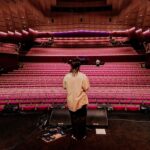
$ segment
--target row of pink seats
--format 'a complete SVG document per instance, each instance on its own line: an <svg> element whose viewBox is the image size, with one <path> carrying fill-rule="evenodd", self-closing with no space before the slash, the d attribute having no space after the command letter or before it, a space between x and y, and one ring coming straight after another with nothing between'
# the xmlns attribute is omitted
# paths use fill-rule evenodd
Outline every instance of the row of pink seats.
<svg viewBox="0 0 150 150"><path fill-rule="evenodd" d="M150 79L138 80L138 78L134 79L129 79L131 80L126 79L122 80L110 79L105 79L107 80L103 79L104 80L98 79L89 79L90 83L92 87L97 85L110 86L115 85L113 86L117 85L128 86L139 85L143 86L144 85L149 85L150 83ZM25 80L19 81L9 80L5 81L1 81L0 84L1 88L3 86L10 86L8 85L13 86L13 85L15 86L19 86L23 85L23 86L27 85L32 86L40 86L38 87L44 86L48 86L57 85L61 86L63 82L63 80L51 79L53 80L28 80L28 82L24 81Z"/></svg>
<svg viewBox="0 0 150 150"><path fill-rule="evenodd" d="M62 104L66 103L66 91L63 90L62 86L62 82L63 76L61 75L63 71L57 72L58 67L56 63L55 66L56 70L48 68L48 63L44 71L42 67L42 63L37 65L38 67L36 68L36 64L31 64L32 67L30 67L30 63L26 64L28 67L24 66L20 71L15 71L15 72L0 76L0 106L7 104L19 104L23 110L27 109L36 110L39 105L44 105L50 104L48 105L58 104L62 103ZM88 93L90 103L112 105L115 111L116 107L119 109L121 105L125 110L130 109L132 110L131 104L132 105L150 104L150 90L149 86L150 80L150 75L149 70L138 68L141 65L137 63L126 63L128 67L124 67L121 71L121 66L119 62L118 67L120 69L113 70L113 66L109 71L109 66L107 70L100 71L97 69L102 69L94 66L90 66L93 68L90 72L90 67L86 70L89 74L89 78L91 83L91 88ZM98 77L97 73L101 73ZM130 108L126 107L130 104ZM123 63L123 66L125 66L125 63ZM63 68L63 66L59 65ZM105 64L103 67L105 68ZM83 69L87 69L86 67ZM127 70L124 69L128 68Z"/></svg>
<svg viewBox="0 0 150 150"><path fill-rule="evenodd" d="M3 74L0 78L1 79L0 82L9 82L13 81L15 82L19 81L17 82L30 81L28 82L33 81L53 81L58 80L56 81L61 81L63 80L63 76L58 76L60 77L56 76L57 77L51 76L45 76L47 77L40 76L36 77L28 76L10 76ZM115 81L119 80L123 81L130 80L139 80L146 81L150 79L150 76L144 76L146 75L140 76L119 76L119 74L116 78L116 76L89 76L89 79L90 81L95 80L105 81L106 80L117 80Z"/></svg>
<svg viewBox="0 0 150 150"><path fill-rule="evenodd" d="M42 69L40 70L45 69L62 69L63 68L65 70L70 69L70 66L63 66L65 65L58 66L60 65L54 66L56 65L52 66L44 66L44 64L42 68L42 66L31 66L33 67L25 66L26 65L22 66L25 68L23 69ZM110 68L115 69L122 69L126 68L124 69L137 68L141 68L140 64L139 62L138 66L130 66L132 65L128 66L125 66L121 65L123 66L118 66L114 64L115 65L109 66L108 64L108 67L106 62L104 66L100 66L102 70L103 69L106 69L104 68L108 69L112 69ZM91 66L86 65L85 66L81 66L81 69L86 70L86 69L88 70L95 69L93 70L98 69L100 68L98 67L97 67L94 65L89 65Z"/></svg>
<svg viewBox="0 0 150 150"><path fill-rule="evenodd" d="M117 76L115 75L120 76L142 76L146 75L144 76L149 76L150 72L141 72L143 71L139 72L131 72L133 71L123 72L124 71L120 72L116 71L117 72L110 72L112 71L108 72L109 71L105 72L106 71L100 72L94 72L90 71L92 72L82 72L84 73L88 76L103 76L101 75L110 76L114 76L112 75ZM38 73L34 72L33 73L27 72L22 72L18 73L12 72L13 73L9 73L8 76L12 75L13 76L23 76L28 75L26 76L31 76L35 75L35 76L39 75L37 76L55 76L55 75L59 76L63 76L68 73L64 72L43 72L39 73L38 71Z"/></svg>
<svg viewBox="0 0 150 150"><path fill-rule="evenodd" d="M94 93L90 92L88 95L90 100L91 99L99 101L102 100L108 102L112 102L110 103L117 101L119 102L122 101L125 103L128 102L126 103L136 100L142 100L140 101L146 100L150 100L150 95L147 90L147 92L136 93L136 91L134 94L130 93L123 92L121 93L101 93L103 94L98 93ZM38 92L32 93L28 92L24 93L10 93L8 94L4 92L4 93L0 95L0 100L30 100L35 99L40 100L53 99L51 100L57 99L61 99L65 100L66 98L66 94L64 93L41 93L39 94Z"/></svg>
<svg viewBox="0 0 150 150"><path fill-rule="evenodd" d="M104 69L100 69L96 70L97 69L91 70L83 70L81 69L82 72L88 73L93 72L97 73L102 72L119 72L117 73L122 72L141 72L148 73L146 72L150 73L150 71L149 70L141 69L126 69L128 70L124 69L120 70L122 69L118 70L120 69L106 69L108 70ZM61 69L63 70L60 69L56 70L48 69L50 70L32 70L33 71L31 72L31 70L22 70L24 69L20 70L14 70L14 73L40 73L44 72L42 73L50 73L54 72L55 73L56 72L65 73L69 72L69 68L68 70Z"/></svg>
<svg viewBox="0 0 150 150"><path fill-rule="evenodd" d="M0 43L0 53L11 54L18 54L16 50L17 46L16 44L6 43Z"/></svg>
<svg viewBox="0 0 150 150"><path fill-rule="evenodd" d="M58 87L62 86L62 84L52 83L50 84L46 84L42 85L44 84L38 85L34 84L32 85L28 84L24 84L23 86L23 84L13 85L0 85L0 88L6 88L8 90L12 88L30 88L34 87L32 88L36 87L41 88L47 87L45 88L49 87L48 88ZM96 84L91 84L91 88L98 87L98 86L102 86L107 88L108 86L113 88L114 87L121 87L119 86L124 87L136 87L141 86L140 82L139 84L134 83L130 83L130 85L121 84L119 83L115 84L114 82L114 84L110 83L112 84L100 83L94 83ZM142 83L142 87L146 86L150 86L149 85L148 83L144 83L143 85Z"/></svg>
<svg viewBox="0 0 150 150"><path fill-rule="evenodd" d="M100 68L95 66L94 64L92 68L92 66L88 67L81 67L81 71L82 69L85 70L92 70L107 69L116 69L114 70L119 69L140 69L141 68L140 64L139 66L131 66L133 67L129 66L131 67L123 66L114 66L116 65L112 66L100 66ZM58 69L56 70L61 69L66 70L70 69L70 66L66 67L62 66L51 66L45 67L47 66L43 67L45 66L41 67L43 66L36 67L32 66L34 67L28 67L24 66L24 70L29 70L33 69L34 70L54 70Z"/></svg>
<svg viewBox="0 0 150 150"><path fill-rule="evenodd" d="M111 107L113 110L120 111L139 111L140 109L140 105L124 105L116 104L118 105L114 104L116 105L111 105Z"/></svg>
<svg viewBox="0 0 150 150"><path fill-rule="evenodd" d="M48 110L53 109L53 105L49 104L19 104L19 109L23 111L27 111L36 110L34 111ZM139 111L140 109L140 105L131 105L133 104L129 105L130 104L126 105L114 104L112 105L110 105L108 109L110 109L120 111ZM88 109L98 109L99 107L98 105L94 104L90 105L89 104ZM4 106L6 105L0 105L0 111L3 111L4 110Z"/></svg>
<svg viewBox="0 0 150 150"><path fill-rule="evenodd" d="M96 80L89 80L91 85L91 86L100 85L114 85L115 87L115 83L117 85L127 86L140 85L144 86L142 85L149 85L150 81L149 79L147 80L136 81L134 80L119 80L121 81L117 80L100 80L94 79ZM55 85L60 85L61 87L63 80L57 80L59 81L55 80L44 81L38 80L34 80L32 81L27 82L23 81L18 82L16 81L8 81L0 82L1 87L2 86L5 85L9 85L7 86L12 85L16 86L20 85L18 86L23 85L28 85L33 86L31 85L36 85L38 86L39 84L39 87L43 85L44 86L48 85L47 86L53 85L57 84Z"/></svg>
<svg viewBox="0 0 150 150"><path fill-rule="evenodd" d="M64 104L64 105L66 104L66 100L64 99L33 99L35 100L31 99L27 99L22 100L2 100L0 101L0 105L13 104L53 104L51 105L58 104ZM112 100L102 99L89 99L90 104L99 104L114 105L114 104L117 105L115 104L122 105L142 105L140 104L150 105L150 100L128 100L128 101L116 99Z"/></svg>
<svg viewBox="0 0 150 150"><path fill-rule="evenodd" d="M8 73L7 75L3 74L0 78L1 79L0 82L8 82L12 81L17 82L15 81L21 82L26 81L24 82L29 81L53 81L57 80L58 81L62 81L64 77L60 76L58 77L57 75L56 77L50 76L43 77L41 76L36 77L28 76L8 76ZM116 76L89 76L89 80L98 80L102 81L105 80L103 81L108 80L123 80L121 81L128 80L140 80L145 81L150 79L150 75L148 76L143 75L145 76L119 76L119 74L116 78Z"/></svg>

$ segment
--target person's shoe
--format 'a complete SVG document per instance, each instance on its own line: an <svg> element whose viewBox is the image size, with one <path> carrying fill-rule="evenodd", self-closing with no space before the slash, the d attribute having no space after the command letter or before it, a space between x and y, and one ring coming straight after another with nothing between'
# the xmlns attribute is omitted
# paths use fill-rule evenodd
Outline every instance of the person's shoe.
<svg viewBox="0 0 150 150"><path fill-rule="evenodd" d="M77 138L73 135L70 137L75 140L77 140Z"/></svg>

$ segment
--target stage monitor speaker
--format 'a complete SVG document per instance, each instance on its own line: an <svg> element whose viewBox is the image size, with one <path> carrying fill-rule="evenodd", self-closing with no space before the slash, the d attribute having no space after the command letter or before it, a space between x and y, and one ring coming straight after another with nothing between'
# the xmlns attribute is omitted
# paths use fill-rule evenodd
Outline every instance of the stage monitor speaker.
<svg viewBox="0 0 150 150"><path fill-rule="evenodd" d="M108 125L107 111L104 109L98 109L94 110L88 110L87 113L87 127L107 127ZM50 123L49 124L53 126L69 126L67 127L71 126L71 120L69 111L66 109L53 109L51 115L50 119Z"/></svg>
<svg viewBox="0 0 150 150"><path fill-rule="evenodd" d="M87 113L87 126L90 127L96 127L94 128L101 127L99 128L105 127L103 128L108 127L108 123L107 112L105 109L95 109L93 110L88 110Z"/></svg>
<svg viewBox="0 0 150 150"><path fill-rule="evenodd" d="M50 123L49 124L53 126L71 126L71 122L70 115L68 109L53 109L51 114Z"/></svg>

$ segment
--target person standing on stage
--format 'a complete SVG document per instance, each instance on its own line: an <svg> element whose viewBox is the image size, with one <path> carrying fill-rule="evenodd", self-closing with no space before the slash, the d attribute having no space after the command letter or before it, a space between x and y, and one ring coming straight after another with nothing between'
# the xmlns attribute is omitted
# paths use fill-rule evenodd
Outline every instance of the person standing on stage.
<svg viewBox="0 0 150 150"><path fill-rule="evenodd" d="M71 61L70 60L71 69L69 73L65 75L64 79L63 80L63 86L67 91L67 106L69 110L71 118L72 128L72 138L78 140L87 138L86 137L86 123L87 111L88 97L86 93L89 88L90 87L88 78L84 73L80 72L80 66L81 64L80 59L76 58Z"/></svg>

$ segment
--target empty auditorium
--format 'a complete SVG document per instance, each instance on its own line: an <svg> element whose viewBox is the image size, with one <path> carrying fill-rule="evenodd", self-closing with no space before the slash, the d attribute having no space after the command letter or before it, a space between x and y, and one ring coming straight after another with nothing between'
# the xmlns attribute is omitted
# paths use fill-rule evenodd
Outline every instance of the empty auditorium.
<svg viewBox="0 0 150 150"><path fill-rule="evenodd" d="M150 0L0 0L0 150L150 150Z"/></svg>

